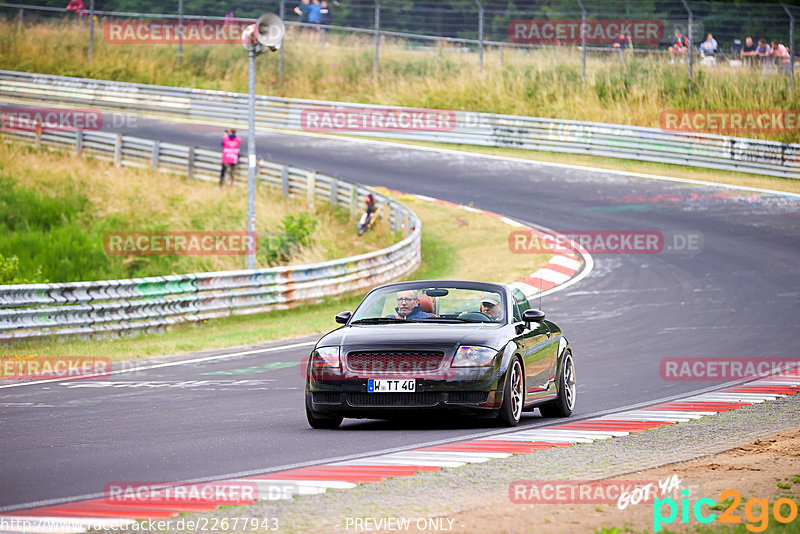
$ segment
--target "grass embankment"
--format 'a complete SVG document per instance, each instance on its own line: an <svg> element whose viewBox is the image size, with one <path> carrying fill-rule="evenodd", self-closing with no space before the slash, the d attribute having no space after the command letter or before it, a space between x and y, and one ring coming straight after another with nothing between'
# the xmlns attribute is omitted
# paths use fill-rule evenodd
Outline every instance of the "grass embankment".
<svg viewBox="0 0 800 534"><path fill-rule="evenodd" d="M58 343L43 341L15 345L8 348L8 353L15 355L64 356L101 356L122 360L234 346L328 331L336 327L332 317L339 311L354 309L363 295L356 295L298 307L291 310L272 312L266 315L229 317L205 322L202 326L191 324L176 326L162 334L144 334L134 338L92 341L68 339ZM521 278L535 271L548 260L550 256L512 254L508 247L508 235L513 228L494 218L452 207L422 201L406 196L395 196L419 215L423 223L422 262L410 279L438 278L467 279L508 282Z"/></svg>
<svg viewBox="0 0 800 534"><path fill-rule="evenodd" d="M283 82L278 85L277 54L265 54L258 59L257 90L260 94L409 106L465 110L658 127L660 112L670 109L712 110L727 109L800 109L800 92L790 93L788 77L773 75L762 76L761 69L744 69L695 67L694 88L690 92L686 65L671 65L661 56L635 55L622 63L616 55L588 58L586 87L581 80L581 56L574 48L550 48L532 51L506 50L502 56L492 48L485 53L483 73L479 70L477 53L452 53L446 45L434 51L404 48L401 42L388 41L381 49L379 85L373 85L373 44L368 38L329 36L325 47L309 36L297 36L290 31L285 40ZM185 45L182 65L177 65L177 45L109 44L103 41L101 25L96 37L92 63L87 62L88 26L74 22L46 23L20 28L14 22L0 21L0 68L6 69L111 80L247 92L247 57L239 45ZM793 134L746 134L750 136L793 142L798 138Z"/></svg>
<svg viewBox="0 0 800 534"><path fill-rule="evenodd" d="M220 187L215 184L147 170L116 168L106 162L81 158L73 154L37 151L29 147L0 143L0 256L19 258L18 278L34 282L58 282L142 277L195 272L241 269L245 267L245 255L111 255L105 249L104 238L107 233L131 231L162 232L199 231L245 231L246 189L242 187ZM317 203L316 213L311 214L304 199L283 199L277 189L259 188L257 198L256 231L259 237L257 266L266 266L268 253L275 249L289 216L315 222L303 247L299 242L292 243L290 263L297 264L321 261L365 252L389 246L396 238L382 228L361 238L356 237L347 211L331 211L326 203Z"/></svg>

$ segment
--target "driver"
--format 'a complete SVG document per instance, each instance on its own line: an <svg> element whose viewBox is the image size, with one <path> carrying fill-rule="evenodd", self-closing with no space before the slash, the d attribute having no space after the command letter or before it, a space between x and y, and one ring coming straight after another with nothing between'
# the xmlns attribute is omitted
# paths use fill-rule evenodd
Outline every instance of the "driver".
<svg viewBox="0 0 800 534"><path fill-rule="evenodd" d="M503 314L500 297L497 293L491 292L485 292L481 295L480 304L480 312L490 318L492 322L500 322L503 318ZM459 317L468 314L468 310L459 314Z"/></svg>
<svg viewBox="0 0 800 534"><path fill-rule="evenodd" d="M503 316L500 295L493 292L485 292L481 297L480 312L490 317L493 322L501 321Z"/></svg>
<svg viewBox="0 0 800 534"><path fill-rule="evenodd" d="M418 319L433 318L435 316L422 310L420 303L419 305L418 291L414 290L408 290L406 291L401 291L397 293L397 302L398 304L395 315L389 315L386 317L395 317L399 319L412 320Z"/></svg>

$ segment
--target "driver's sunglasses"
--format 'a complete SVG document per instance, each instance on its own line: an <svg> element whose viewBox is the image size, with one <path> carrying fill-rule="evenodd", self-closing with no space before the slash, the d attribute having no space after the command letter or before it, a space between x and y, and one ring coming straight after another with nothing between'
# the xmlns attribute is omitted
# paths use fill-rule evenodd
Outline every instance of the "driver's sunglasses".
<svg viewBox="0 0 800 534"><path fill-rule="evenodd" d="M410 302L416 300L415 298L402 297L398 297L397 300L399 302Z"/></svg>
<svg viewBox="0 0 800 534"><path fill-rule="evenodd" d="M482 306L488 308L492 308L498 305L495 304L486 302L482 302Z"/></svg>

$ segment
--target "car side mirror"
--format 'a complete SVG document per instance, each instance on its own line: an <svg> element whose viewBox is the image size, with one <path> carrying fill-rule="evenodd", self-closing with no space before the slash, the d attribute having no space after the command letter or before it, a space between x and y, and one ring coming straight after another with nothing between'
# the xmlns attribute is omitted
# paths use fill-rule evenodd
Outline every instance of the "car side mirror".
<svg viewBox="0 0 800 534"><path fill-rule="evenodd" d="M540 322L544 320L545 316L545 312L535 309L528 309L523 312L522 318L525 323Z"/></svg>
<svg viewBox="0 0 800 534"><path fill-rule="evenodd" d="M346 324L352 316L352 312L350 311L345 311L338 313L335 317L335 321L340 324Z"/></svg>

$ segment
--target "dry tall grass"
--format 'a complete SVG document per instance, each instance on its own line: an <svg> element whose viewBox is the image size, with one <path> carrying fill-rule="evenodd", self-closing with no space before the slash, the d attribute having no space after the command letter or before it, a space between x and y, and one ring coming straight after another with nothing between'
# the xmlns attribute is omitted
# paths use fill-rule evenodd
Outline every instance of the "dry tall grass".
<svg viewBox="0 0 800 534"><path fill-rule="evenodd" d="M491 112L650 126L659 126L659 114L666 109L800 109L800 93L790 94L788 78L776 75L763 76L760 69L707 68L696 65L693 91L689 89L686 65L671 65L661 56L634 55L623 62L615 55L588 58L586 87L582 84L580 51L572 48L554 48L535 50L486 50L484 72L479 70L477 54L458 52L459 48L444 45L424 50L410 49L401 41L387 40L381 48L379 85L373 84L373 44L369 37L328 35L323 45L313 32L300 35L290 32L285 40L283 82L278 85L277 54L263 54L257 61L257 88L259 94ZM239 45L185 45L183 63L178 67L176 45L125 45L105 43L98 29L92 63L87 63L88 29L83 23L45 23L20 31L15 23L0 22L0 67L6 69L135 82L246 92L247 76L247 57ZM793 135L761 134L765 138L796 141Z"/></svg>
<svg viewBox="0 0 800 534"><path fill-rule="evenodd" d="M43 192L56 199L68 194L76 194L87 198L93 211L88 220L79 221L87 228L102 221L103 231L139 231L156 227L162 231L245 231L247 189L243 187L221 187L212 183L188 180L174 175L139 169L117 168L106 162L78 157L74 154L36 151L28 147L0 143L0 178L10 179L15 189ZM332 212L327 204L317 202L314 216L317 221L310 246L301 249L292 259L293 264L317 262L371 251L390 245L393 238L383 226L359 238L356 234L354 222L349 221L346 214ZM112 256L110 261L141 262L143 271L139 276L236 269L245 268L245 257L216 255L202 256L171 256L169 264L170 272L158 272L164 265L163 256ZM275 188L258 188L256 200L256 232L260 235L277 231L284 216L309 210L304 199L284 199ZM147 262L154 263L148 271Z"/></svg>

